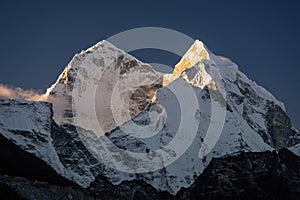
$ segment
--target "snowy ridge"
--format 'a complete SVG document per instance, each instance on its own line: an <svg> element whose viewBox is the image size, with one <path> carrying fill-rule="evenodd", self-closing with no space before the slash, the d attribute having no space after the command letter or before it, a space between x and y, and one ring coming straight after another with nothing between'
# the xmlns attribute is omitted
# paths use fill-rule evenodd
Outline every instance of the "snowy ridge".
<svg viewBox="0 0 300 200"><path fill-rule="evenodd" d="M45 102L33 102L27 101L20 99L16 100L8 99L0 99L0 133L7 138L12 141L23 149L35 155L43 160L47 163L59 173L64 176L68 176L68 172L64 168L59 159L57 153L52 144L51 132L52 126L52 104Z"/></svg>

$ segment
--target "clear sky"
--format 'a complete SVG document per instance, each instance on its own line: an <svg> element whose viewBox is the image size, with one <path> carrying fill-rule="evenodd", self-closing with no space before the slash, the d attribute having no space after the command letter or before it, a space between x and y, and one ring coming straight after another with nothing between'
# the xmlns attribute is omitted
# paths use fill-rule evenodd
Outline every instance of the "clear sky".
<svg viewBox="0 0 300 200"><path fill-rule="evenodd" d="M238 64L240 69L252 79L264 87L285 103L287 110L297 128L300 129L300 95L299 91L300 81L299 76L300 68L300 1L286 0L259 1L223 0L189 1L152 1L147 0L131 1L115 1L111 0L85 1L67 1L61 0L57 1L25 0L1 0L0 5L0 24L1 28L0 37L0 83L21 87L25 89L37 89L44 90L53 83L74 54L91 46L101 40L125 30L140 27L150 26L170 28L186 34L193 38L202 40L213 53L228 57ZM135 52L134 55L146 62L159 62L174 66L179 58L165 52L149 51L147 52Z"/></svg>

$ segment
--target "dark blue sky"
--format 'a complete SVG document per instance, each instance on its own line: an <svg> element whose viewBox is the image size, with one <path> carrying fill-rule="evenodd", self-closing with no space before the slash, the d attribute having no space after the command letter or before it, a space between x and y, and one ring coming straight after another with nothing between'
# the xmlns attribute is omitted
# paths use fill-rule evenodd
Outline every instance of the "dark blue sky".
<svg viewBox="0 0 300 200"><path fill-rule="evenodd" d="M0 83L21 87L27 89L31 88L44 90L53 83L74 54L93 45L98 41L128 29L147 26L163 27L176 30L203 41L214 53L228 57L238 64L241 70L251 78L274 94L278 99L284 102L295 126L300 128L300 95L299 91L300 81L299 77L300 29L300 1L245 1L235 0L179 1L125 1L82 1L52 1L28 0L24 1L2 0L0 4L0 24L1 28L0 39L1 48L0 57ZM179 60L176 56L161 52L149 51L146 57L146 52L135 52L137 57L146 62L161 62L172 66Z"/></svg>

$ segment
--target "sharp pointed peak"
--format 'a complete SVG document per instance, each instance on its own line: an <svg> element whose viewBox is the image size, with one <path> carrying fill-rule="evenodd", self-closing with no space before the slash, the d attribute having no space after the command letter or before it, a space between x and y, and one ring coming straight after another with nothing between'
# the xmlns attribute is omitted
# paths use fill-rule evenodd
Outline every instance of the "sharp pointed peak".
<svg viewBox="0 0 300 200"><path fill-rule="evenodd" d="M210 54L205 45L203 42L197 39L191 46L184 55L178 63L176 64L173 72L172 75L166 75L164 78L164 85L166 85L168 84L180 76L180 75L185 69L190 68L196 65L197 63L202 62L205 60L210 60Z"/></svg>

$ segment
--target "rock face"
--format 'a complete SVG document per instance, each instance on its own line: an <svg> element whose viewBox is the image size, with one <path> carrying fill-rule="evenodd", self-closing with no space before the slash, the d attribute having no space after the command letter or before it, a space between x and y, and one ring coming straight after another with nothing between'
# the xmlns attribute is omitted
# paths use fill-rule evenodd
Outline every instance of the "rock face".
<svg viewBox="0 0 300 200"><path fill-rule="evenodd" d="M12 141L26 151L35 155L46 162L58 172L61 174L64 174L63 166L60 163L59 159L55 150L52 143L51 132L55 124L52 118L52 104L45 102L33 102L22 100L0 99L0 126L1 124L0 132L4 137Z"/></svg>
<svg viewBox="0 0 300 200"><path fill-rule="evenodd" d="M277 100L267 91L249 79L238 68L236 64L225 58L217 56L210 52L202 42L196 41L177 65L173 73L165 76L154 71L150 65L141 62L106 41L102 41L89 49L76 55L52 87L46 92L51 103L20 100L0 99L0 133L14 144L45 162L61 176L75 183L89 191L88 197L99 197L102 191L112 195L116 198L137 199L141 198L162 199L195 199L198 195L209 198L247 198L249 193L255 193L255 198L273 198L270 190L280 190L283 194L295 199L299 194L299 169L291 165L293 159L297 164L300 158L280 149L285 147L299 155L300 135L292 126L283 104ZM268 188L263 181L274 183ZM284 153L269 153L275 150ZM283 184L283 188L278 188L278 184Z"/></svg>
<svg viewBox="0 0 300 200"><path fill-rule="evenodd" d="M243 153L236 155L213 159L203 172L189 188L183 188L174 196L164 192L159 192L143 182L133 181L125 182L117 186L110 185L110 184L98 181L99 185L93 184L90 189L97 194L106 191L112 191L113 194L128 199L186 199L262 199L298 199L300 195L299 179L300 173L300 158L286 149L281 149L278 154L275 152Z"/></svg>
<svg viewBox="0 0 300 200"><path fill-rule="evenodd" d="M197 199L201 198L206 199L298 199L300 195L299 178L300 172L299 167L300 161L298 157L286 149L281 149L278 154L275 152L251 153L243 153L238 155L225 157L218 159L213 159L209 165L189 189L184 189L177 194L177 198L188 199Z"/></svg>
<svg viewBox="0 0 300 200"><path fill-rule="evenodd" d="M32 154L25 151L1 135L0 136L0 199L40 199L69 199L67 195L71 195L75 199L89 199L85 190L71 181L66 179L60 175L51 167L48 164Z"/></svg>
<svg viewBox="0 0 300 200"><path fill-rule="evenodd" d="M99 175L93 183L86 189L84 189L71 182L65 180L57 174L51 174L51 176L36 176L40 174L48 175L51 170L51 166L45 167L37 157L33 160L33 156L3 137L0 142L2 148L8 148L12 156L6 158L4 161L1 155L1 162L10 163L10 172L2 170L9 169L1 164L0 183L0 195L1 199L31 199L35 200L46 199L144 199L154 200L165 199L173 200L178 199L276 199L298 199L300 194L299 182L300 178L300 158L286 149L279 150L279 153L274 152L244 153L213 159L203 172L189 188L183 188L174 196L166 192L159 191L143 181L125 181L118 185L114 185L105 177ZM30 163L31 167L25 167L20 169L17 157L22 155L23 163ZM25 175L34 169L34 173L29 176ZM10 174L4 176L3 173Z"/></svg>
<svg viewBox="0 0 300 200"><path fill-rule="evenodd" d="M155 92L162 84L162 75L151 68L151 66L140 61L106 41L102 41L87 50L75 55L54 84L47 90L48 100L53 103L54 113L54 119L58 124L69 123L74 123L74 118L84 129L92 130L99 136L103 136L105 132L108 132L125 122L130 120L137 115L150 104ZM97 122L94 121L92 117L96 111ZM101 129L97 128L97 123L100 123ZM84 108L79 110L80 105ZM75 105L78 110L74 109ZM79 104L83 101L83 105ZM89 101L89 105L85 104Z"/></svg>
<svg viewBox="0 0 300 200"><path fill-rule="evenodd" d="M269 133L271 133L271 139L269 141L277 150L287 146L292 146L300 142L300 140L299 135L296 134L296 130L291 127L291 123L290 119L281 107L272 103L269 103L267 107L268 111L266 115L266 123Z"/></svg>

